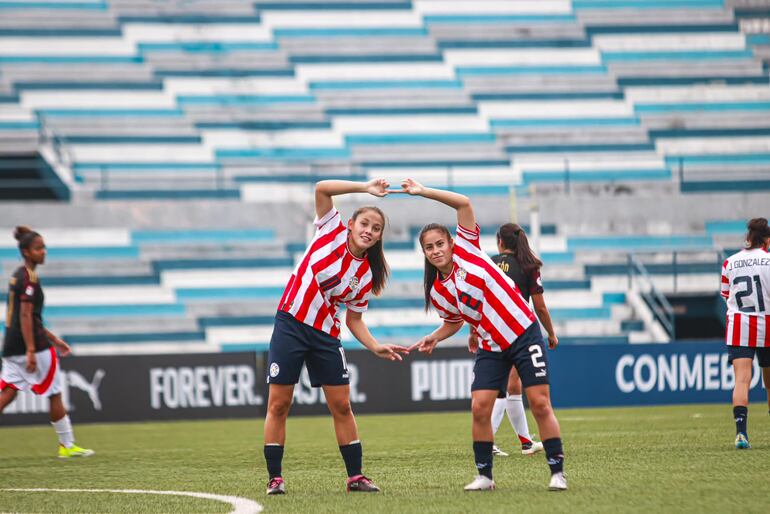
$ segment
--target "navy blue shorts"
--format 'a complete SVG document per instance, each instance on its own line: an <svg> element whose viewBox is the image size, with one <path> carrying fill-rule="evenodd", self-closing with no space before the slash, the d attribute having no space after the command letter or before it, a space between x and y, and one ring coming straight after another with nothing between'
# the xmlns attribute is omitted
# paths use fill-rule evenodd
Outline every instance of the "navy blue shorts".
<svg viewBox="0 0 770 514"><path fill-rule="evenodd" d="M267 382L271 384L280 384L285 385L296 384L299 380L303 364L306 365L312 387L324 385L349 385L349 377L346 358L340 340L295 319L291 314L280 311L276 314L273 334L271 338L267 363Z"/></svg>
<svg viewBox="0 0 770 514"><path fill-rule="evenodd" d="M764 347L755 347L757 348L734 346L727 346L728 350L728 363L732 364L734 359L745 358L753 359L756 354L759 366L763 368L770 367L770 348Z"/></svg>
<svg viewBox="0 0 770 514"><path fill-rule="evenodd" d="M535 322L503 352L493 352L479 349L475 360L471 390L492 390L503 391L507 389L508 378L512 367L515 366L519 374L524 388L537 385L549 384L547 355L543 338L540 330L539 323Z"/></svg>

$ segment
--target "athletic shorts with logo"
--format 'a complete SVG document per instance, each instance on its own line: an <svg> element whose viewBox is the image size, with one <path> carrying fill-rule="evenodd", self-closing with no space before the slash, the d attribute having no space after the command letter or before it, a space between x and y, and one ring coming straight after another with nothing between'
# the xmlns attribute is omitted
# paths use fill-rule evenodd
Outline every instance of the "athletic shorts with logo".
<svg viewBox="0 0 770 514"><path fill-rule="evenodd" d="M548 364L545 346L539 325L536 321L505 350L500 352L493 352L479 349L476 355L474 366L471 390L495 390L502 391L506 389L511 368L515 366L519 374L524 388L536 385L549 384Z"/></svg>
<svg viewBox="0 0 770 514"><path fill-rule="evenodd" d="M62 389L61 374L58 357L53 347L35 353L37 366L35 371L30 373L26 370L27 360L25 355L5 357L2 358L2 372L0 372L0 390L10 388L20 391L31 391L40 396L49 397L60 393Z"/></svg>
<svg viewBox="0 0 770 514"><path fill-rule="evenodd" d="M346 358L340 340L295 319L291 314L280 311L276 314L273 334L271 338L267 363L267 382L271 384L297 384L303 365L305 363L312 387L324 385L346 385L350 384Z"/></svg>

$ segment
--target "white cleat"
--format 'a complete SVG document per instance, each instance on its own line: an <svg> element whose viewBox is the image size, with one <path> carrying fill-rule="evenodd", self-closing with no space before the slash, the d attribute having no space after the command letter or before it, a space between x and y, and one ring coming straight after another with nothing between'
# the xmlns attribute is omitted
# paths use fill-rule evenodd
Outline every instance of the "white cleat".
<svg viewBox="0 0 770 514"><path fill-rule="evenodd" d="M563 472L559 472L552 475L550 480L549 487L548 486L549 491L562 491L567 490L567 482Z"/></svg>
<svg viewBox="0 0 770 514"><path fill-rule="evenodd" d="M541 451L543 451L544 447L542 442L531 441L533 442L526 447L522 446L521 454L525 455L532 455Z"/></svg>
<svg viewBox="0 0 770 514"><path fill-rule="evenodd" d="M509 454L503 451L495 445L493 445L493 447L492 452L494 456L504 457L508 457L510 455Z"/></svg>
<svg viewBox="0 0 770 514"><path fill-rule="evenodd" d="M491 479L482 475L478 475L474 480L474 481L464 487L464 491L478 491L495 490L495 482Z"/></svg>

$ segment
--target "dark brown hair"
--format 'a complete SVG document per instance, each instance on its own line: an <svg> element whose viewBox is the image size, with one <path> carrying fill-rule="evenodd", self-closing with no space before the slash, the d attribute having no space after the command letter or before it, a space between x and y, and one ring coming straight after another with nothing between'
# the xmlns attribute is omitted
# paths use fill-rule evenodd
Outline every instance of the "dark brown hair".
<svg viewBox="0 0 770 514"><path fill-rule="evenodd" d="M34 240L38 237L42 237L39 233L33 230L27 226L17 226L14 230L13 236L18 242L18 247L23 256L23 250L28 250Z"/></svg>
<svg viewBox="0 0 770 514"><path fill-rule="evenodd" d="M382 292L390 274L390 271L385 258L384 254L382 236L384 232L387 220L382 210L373 206L365 206L357 209L352 216L354 223L358 216L367 211L373 211L380 215L383 221L382 233L378 241L366 251L366 255L372 274L372 292L376 297Z"/></svg>
<svg viewBox="0 0 770 514"><path fill-rule="evenodd" d="M424 263L424 292L425 310L428 311L431 306L431 290L434 283L439 272L438 268L431 264L425 256ZM423 226L419 234L419 241L422 248L423 246L423 239L426 233L432 230L437 230L447 237L448 242L452 241L451 235L447 227L443 225L434 223Z"/></svg>
<svg viewBox="0 0 770 514"><path fill-rule="evenodd" d="M754 218L749 221L747 225L748 231L746 239L749 244L749 248L759 248L764 247L766 239L770 237L770 228L768 225L768 220L765 218Z"/></svg>
<svg viewBox="0 0 770 514"><path fill-rule="evenodd" d="M510 250L515 259L524 273L528 275L542 267L543 263L532 251L529 245L526 234L520 225L512 223L507 223L500 226L496 235L498 240L506 250Z"/></svg>

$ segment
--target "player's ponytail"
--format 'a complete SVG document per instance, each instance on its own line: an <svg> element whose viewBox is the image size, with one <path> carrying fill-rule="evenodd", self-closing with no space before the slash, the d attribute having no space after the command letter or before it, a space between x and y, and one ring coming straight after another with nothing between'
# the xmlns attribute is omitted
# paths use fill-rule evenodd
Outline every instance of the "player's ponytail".
<svg viewBox="0 0 770 514"><path fill-rule="evenodd" d="M385 258L383 247L382 235L377 242L371 247L367 249L366 255L372 274L372 294L378 297L384 288L390 274L390 271ZM368 211L373 211L379 215L383 221L383 227L382 232L384 233L387 219L381 209L373 206L367 206L357 209L352 216L354 222L361 213Z"/></svg>
<svg viewBox="0 0 770 514"><path fill-rule="evenodd" d="M499 228L497 234L497 239L505 249L510 250L515 259L524 273L528 275L534 271L540 269L544 263L534 254L529 245L527 236L522 227L517 224L511 223L506 223Z"/></svg>
<svg viewBox="0 0 770 514"><path fill-rule="evenodd" d="M754 218L749 221L747 225L748 231L746 238L749 248L764 248L767 240L770 238L770 227L766 218Z"/></svg>
<svg viewBox="0 0 770 514"><path fill-rule="evenodd" d="M425 256L424 263L424 294L425 310L428 311L431 306L431 290L439 272L438 268L431 264ZM423 227L419 235L419 241L422 248L423 244L423 239L425 234L432 230L437 230L443 233L446 237L448 242L452 240L451 235L446 226L436 223L432 223Z"/></svg>
<svg viewBox="0 0 770 514"><path fill-rule="evenodd" d="M41 235L27 226L16 226L13 233L14 238L18 241L18 247L20 251L27 250L35 239Z"/></svg>

